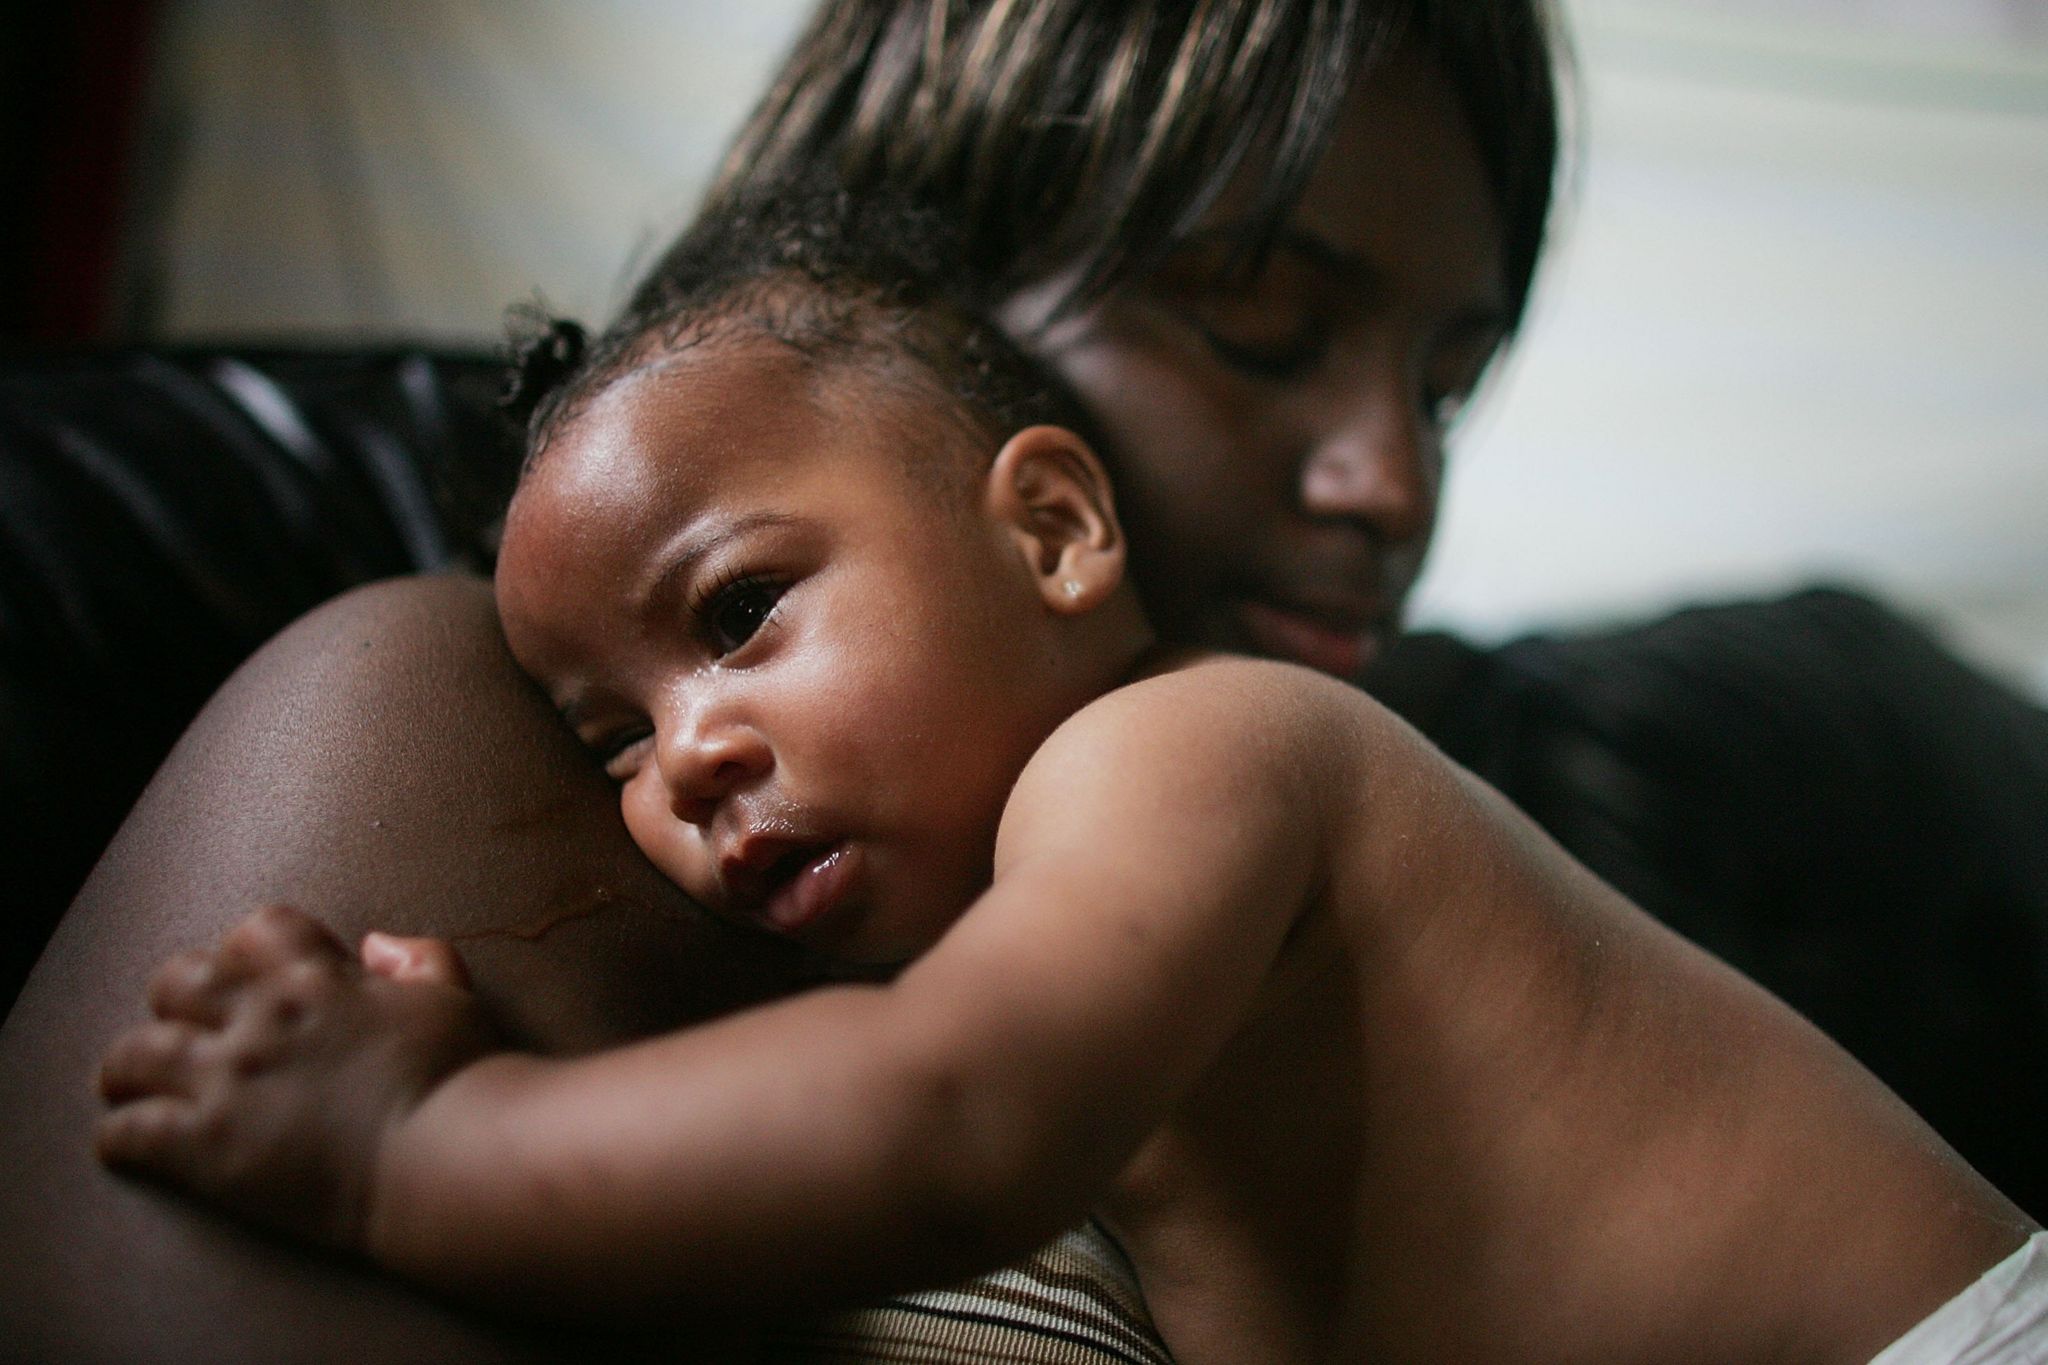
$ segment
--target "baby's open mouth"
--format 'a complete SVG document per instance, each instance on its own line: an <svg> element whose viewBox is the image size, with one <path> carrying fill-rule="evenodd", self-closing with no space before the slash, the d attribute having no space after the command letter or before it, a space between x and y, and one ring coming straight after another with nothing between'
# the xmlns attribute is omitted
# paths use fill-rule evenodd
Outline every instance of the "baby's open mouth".
<svg viewBox="0 0 2048 1365"><path fill-rule="evenodd" d="M735 908L779 933L793 935L830 914L844 897L857 863L855 851L844 842L799 845L782 852L763 868L753 886L735 889Z"/></svg>

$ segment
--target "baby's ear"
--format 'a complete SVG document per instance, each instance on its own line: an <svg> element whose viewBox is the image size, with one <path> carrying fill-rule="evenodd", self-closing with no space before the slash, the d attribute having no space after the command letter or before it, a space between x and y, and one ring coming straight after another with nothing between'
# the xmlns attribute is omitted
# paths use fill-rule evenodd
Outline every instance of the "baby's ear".
<svg viewBox="0 0 2048 1365"><path fill-rule="evenodd" d="M987 510L1014 538L1048 607L1063 614L1077 614L1095 607L1119 585L1125 569L1125 545L1106 471L1089 445L1066 427L1039 425L1017 432L999 449L986 480Z"/></svg>

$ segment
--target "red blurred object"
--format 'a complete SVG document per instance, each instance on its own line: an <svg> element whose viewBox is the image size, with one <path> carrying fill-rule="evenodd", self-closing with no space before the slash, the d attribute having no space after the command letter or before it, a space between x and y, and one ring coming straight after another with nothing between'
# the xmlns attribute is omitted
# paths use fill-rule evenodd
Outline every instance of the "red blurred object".
<svg viewBox="0 0 2048 1365"><path fill-rule="evenodd" d="M66 3L6 4L0 26L0 170L15 207L0 220L0 338L17 343L58 343L108 339L120 324L119 298L127 212L158 14L159 0L70 0Z"/></svg>

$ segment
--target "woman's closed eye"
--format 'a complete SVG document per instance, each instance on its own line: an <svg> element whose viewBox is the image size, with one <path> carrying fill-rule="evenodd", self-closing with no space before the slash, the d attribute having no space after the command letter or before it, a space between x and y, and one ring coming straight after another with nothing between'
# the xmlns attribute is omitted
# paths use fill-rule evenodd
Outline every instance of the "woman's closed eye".
<svg viewBox="0 0 2048 1365"><path fill-rule="evenodd" d="M1327 358L1352 290L1339 269L1323 261L1324 248L1307 249L1290 238L1250 269L1241 268L1232 239L1219 234L1188 245L1163 267L1151 286L1154 294L1222 364L1249 378L1270 383L1290 383L1312 374Z"/></svg>
<svg viewBox="0 0 2048 1365"><path fill-rule="evenodd" d="M1311 295L1305 273L1270 264L1249 282L1207 280L1196 290L1182 293L1173 306L1196 336L1226 366L1256 380L1284 383L1304 378L1324 362L1332 342L1335 323L1330 309Z"/></svg>
<svg viewBox="0 0 2048 1365"><path fill-rule="evenodd" d="M1329 347L1329 330L1319 318L1305 317L1283 331L1262 334L1251 328L1230 329L1227 325L1195 321L1195 329L1212 352L1227 365L1252 378L1285 383L1310 374L1323 360Z"/></svg>
<svg viewBox="0 0 2048 1365"><path fill-rule="evenodd" d="M691 610L708 644L721 657L742 649L773 620L776 608L789 584L781 579L753 573L736 573L716 579Z"/></svg>

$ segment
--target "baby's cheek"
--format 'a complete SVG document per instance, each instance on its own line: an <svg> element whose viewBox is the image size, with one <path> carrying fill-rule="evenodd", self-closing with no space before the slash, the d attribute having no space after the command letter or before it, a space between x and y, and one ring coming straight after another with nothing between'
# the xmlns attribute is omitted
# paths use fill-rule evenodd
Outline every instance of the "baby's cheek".
<svg viewBox="0 0 2048 1365"><path fill-rule="evenodd" d="M662 875L688 893L701 899L707 888L701 882L709 863L702 853L702 840L695 830L674 815L662 783L644 772L620 787L621 812L630 838Z"/></svg>

